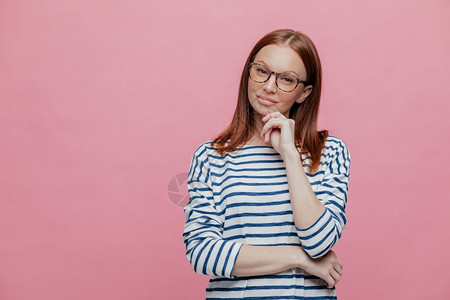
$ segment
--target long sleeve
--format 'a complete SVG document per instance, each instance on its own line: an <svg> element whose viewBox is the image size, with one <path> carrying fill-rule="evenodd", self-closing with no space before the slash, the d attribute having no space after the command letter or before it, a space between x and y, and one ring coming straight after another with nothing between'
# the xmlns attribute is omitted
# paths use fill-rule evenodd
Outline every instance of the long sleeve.
<svg viewBox="0 0 450 300"><path fill-rule="evenodd" d="M186 255L196 273L232 278L232 271L242 243L224 240L222 237L223 227L223 222L214 202L208 157L206 144L202 144L196 150L192 159L188 177L188 188L190 199L189 203L185 207L185 226L183 236L186 249Z"/></svg>
<svg viewBox="0 0 450 300"><path fill-rule="evenodd" d="M323 179L319 182L312 183L313 189L317 186L314 192L316 196L322 203L325 207L325 211L310 227L303 229L296 228L303 248L311 257L317 258L326 254L337 242L341 236L347 221L345 211L347 200L348 183L350 172L350 154L346 145L340 140L334 137L330 137L327 141L326 146L326 150L323 155L325 168L320 170L325 173Z"/></svg>

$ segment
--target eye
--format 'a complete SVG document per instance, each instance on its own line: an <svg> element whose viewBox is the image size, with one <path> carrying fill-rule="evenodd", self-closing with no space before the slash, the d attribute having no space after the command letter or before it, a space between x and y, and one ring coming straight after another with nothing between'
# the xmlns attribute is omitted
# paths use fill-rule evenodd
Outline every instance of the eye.
<svg viewBox="0 0 450 300"><path fill-rule="evenodd" d="M294 84L296 81L294 77L290 75L286 74L281 74L279 77L279 81L280 79L282 83L289 85Z"/></svg>
<svg viewBox="0 0 450 300"><path fill-rule="evenodd" d="M258 74L263 75L267 75L268 73L268 72L265 68L261 67L256 67L256 70Z"/></svg>

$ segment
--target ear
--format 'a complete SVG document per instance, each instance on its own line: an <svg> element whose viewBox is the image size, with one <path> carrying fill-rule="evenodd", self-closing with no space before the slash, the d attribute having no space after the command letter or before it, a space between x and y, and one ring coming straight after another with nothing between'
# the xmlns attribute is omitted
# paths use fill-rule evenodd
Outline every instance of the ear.
<svg viewBox="0 0 450 300"><path fill-rule="evenodd" d="M309 96L313 89L312 85L308 85L310 86L304 87L297 100L296 99L296 103L300 104L301 103L305 101L308 96Z"/></svg>

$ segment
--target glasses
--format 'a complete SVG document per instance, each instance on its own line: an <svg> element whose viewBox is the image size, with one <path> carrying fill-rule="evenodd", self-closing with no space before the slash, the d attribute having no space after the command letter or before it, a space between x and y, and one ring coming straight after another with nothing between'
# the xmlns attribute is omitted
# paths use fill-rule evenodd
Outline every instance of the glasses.
<svg viewBox="0 0 450 300"><path fill-rule="evenodd" d="M249 73L250 79L258 83L262 83L266 82L270 78L273 73L276 77L276 86L281 90L285 92L291 92L295 90L299 83L306 85L309 83L304 81L289 73L279 73L272 71L262 64L258 63L250 62L249 65Z"/></svg>

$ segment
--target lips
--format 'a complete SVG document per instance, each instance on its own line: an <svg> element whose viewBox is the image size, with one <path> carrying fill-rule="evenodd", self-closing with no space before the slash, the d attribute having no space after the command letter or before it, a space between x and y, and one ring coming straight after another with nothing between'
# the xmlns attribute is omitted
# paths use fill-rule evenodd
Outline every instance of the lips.
<svg viewBox="0 0 450 300"><path fill-rule="evenodd" d="M257 97L259 102L263 105L270 106L278 103L277 101L271 98L266 97L258 95Z"/></svg>

